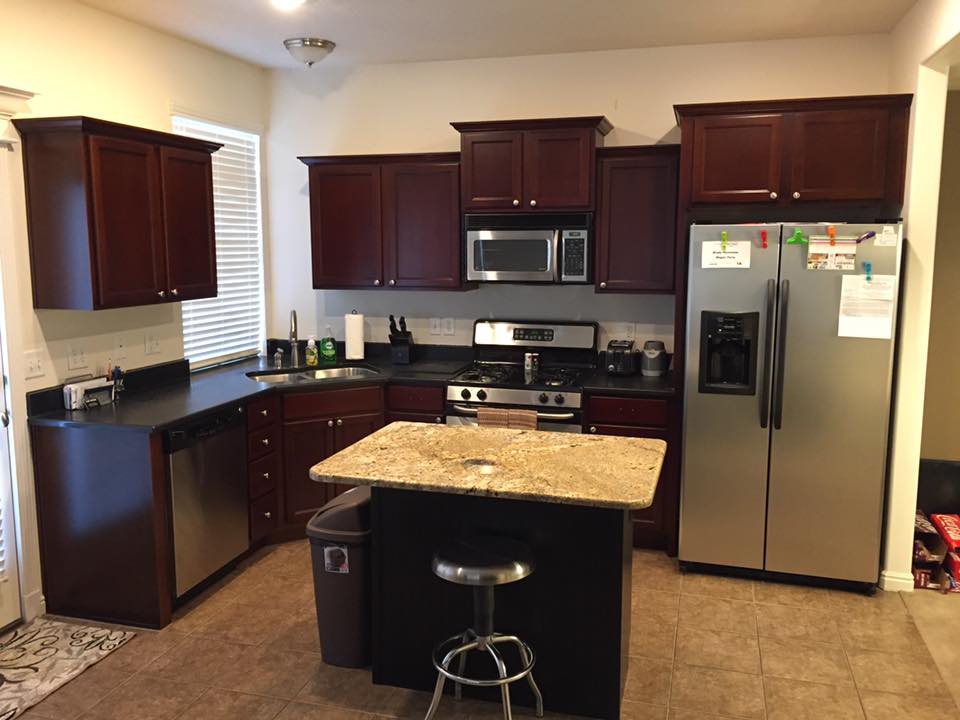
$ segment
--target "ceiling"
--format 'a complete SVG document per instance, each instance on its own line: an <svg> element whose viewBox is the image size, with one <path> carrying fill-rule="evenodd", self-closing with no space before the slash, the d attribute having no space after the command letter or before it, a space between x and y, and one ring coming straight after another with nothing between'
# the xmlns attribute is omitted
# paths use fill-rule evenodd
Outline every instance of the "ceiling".
<svg viewBox="0 0 960 720"><path fill-rule="evenodd" d="M889 32L916 0L723 0L422 0L310 0L294 12L280 13L266 0L80 0L86 4L268 67L297 67L282 46L282 39L293 36L320 36L336 41L337 49L324 64L363 64L512 56L692 44Z"/></svg>

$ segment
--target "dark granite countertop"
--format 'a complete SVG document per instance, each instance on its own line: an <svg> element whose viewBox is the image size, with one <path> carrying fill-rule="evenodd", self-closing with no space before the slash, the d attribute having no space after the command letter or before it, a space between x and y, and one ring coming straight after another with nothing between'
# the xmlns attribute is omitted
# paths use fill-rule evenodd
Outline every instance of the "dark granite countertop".
<svg viewBox="0 0 960 720"><path fill-rule="evenodd" d="M592 375L584 380L583 387L585 392L590 394L607 393L622 395L648 396L655 397L671 397L676 393L671 373L661 377L645 377L638 373L630 376L622 376L608 375L604 370L600 369Z"/></svg>

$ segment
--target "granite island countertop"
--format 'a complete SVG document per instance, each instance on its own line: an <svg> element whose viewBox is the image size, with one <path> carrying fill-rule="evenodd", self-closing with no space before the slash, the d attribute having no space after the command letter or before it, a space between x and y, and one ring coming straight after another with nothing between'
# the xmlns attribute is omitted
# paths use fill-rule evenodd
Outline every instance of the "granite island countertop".
<svg viewBox="0 0 960 720"><path fill-rule="evenodd" d="M655 439L477 427L461 427L396 421L310 468L310 477L317 482L345 483L383 487L634 510L649 507L653 501L666 449L666 441Z"/></svg>

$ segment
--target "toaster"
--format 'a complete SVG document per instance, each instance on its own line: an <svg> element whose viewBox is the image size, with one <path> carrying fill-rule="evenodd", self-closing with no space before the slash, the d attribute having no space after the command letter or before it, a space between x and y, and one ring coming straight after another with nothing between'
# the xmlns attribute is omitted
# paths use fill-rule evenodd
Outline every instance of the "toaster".
<svg viewBox="0 0 960 720"><path fill-rule="evenodd" d="M74 382L63 386L64 407L69 410L79 410L111 404L114 399L114 381L103 378L97 378L89 380Z"/></svg>
<svg viewBox="0 0 960 720"><path fill-rule="evenodd" d="M609 340L607 347L605 357L606 373L612 375L633 375L637 370L637 354L634 349L634 341L630 340Z"/></svg>

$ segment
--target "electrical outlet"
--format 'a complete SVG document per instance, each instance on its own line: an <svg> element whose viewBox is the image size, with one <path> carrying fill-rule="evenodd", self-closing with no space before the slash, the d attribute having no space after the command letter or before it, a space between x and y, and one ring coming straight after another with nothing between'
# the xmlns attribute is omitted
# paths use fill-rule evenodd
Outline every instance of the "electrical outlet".
<svg viewBox="0 0 960 720"><path fill-rule="evenodd" d="M624 336L626 340L636 340L636 323L626 323L624 329Z"/></svg>
<svg viewBox="0 0 960 720"><path fill-rule="evenodd" d="M73 371L87 368L88 364L84 346L78 340L68 344L67 363L67 369Z"/></svg>
<svg viewBox="0 0 960 720"><path fill-rule="evenodd" d="M42 351L38 349L24 351L25 369L25 379L41 377L45 374L43 362Z"/></svg>
<svg viewBox="0 0 960 720"><path fill-rule="evenodd" d="M442 326L440 318L430 318L430 335L442 335Z"/></svg>
<svg viewBox="0 0 960 720"><path fill-rule="evenodd" d="M161 350L160 345L160 340L159 336L150 332L145 333L144 346L144 352L148 355L159 354Z"/></svg>
<svg viewBox="0 0 960 720"><path fill-rule="evenodd" d="M454 318L442 318L442 335L455 335L455 322Z"/></svg>
<svg viewBox="0 0 960 720"><path fill-rule="evenodd" d="M117 334L114 339L114 348L112 356L112 361L121 360L127 358L128 339L125 335Z"/></svg>

